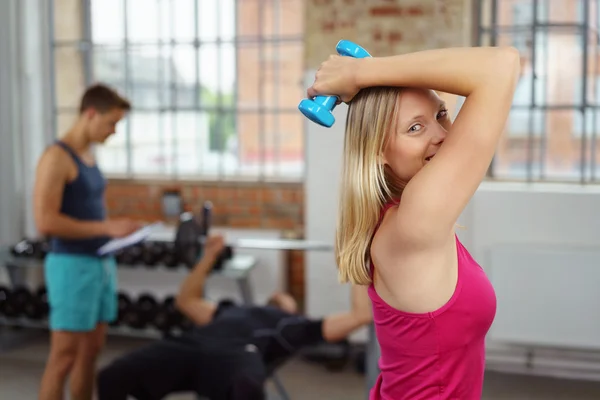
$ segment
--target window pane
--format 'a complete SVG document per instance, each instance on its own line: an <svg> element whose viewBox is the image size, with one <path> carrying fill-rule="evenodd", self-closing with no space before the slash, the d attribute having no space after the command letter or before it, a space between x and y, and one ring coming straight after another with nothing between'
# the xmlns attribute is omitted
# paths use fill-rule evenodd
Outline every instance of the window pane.
<svg viewBox="0 0 600 400"><path fill-rule="evenodd" d="M160 7L160 3L155 0L126 0L127 8L127 37L129 41L134 43L149 42L155 43L159 40L161 31L160 27L162 18L159 12L163 10Z"/></svg>
<svg viewBox="0 0 600 400"><path fill-rule="evenodd" d="M304 161L303 156L303 116L298 112L271 112L264 115L264 122L265 126L262 137L262 149L263 164L262 172L266 177L293 176L301 177Z"/></svg>
<svg viewBox="0 0 600 400"><path fill-rule="evenodd" d="M57 41L74 41L81 40L83 36L82 21L81 15L83 15L82 4L82 0L63 0L61 1L54 1L53 9L54 39Z"/></svg>
<svg viewBox="0 0 600 400"><path fill-rule="evenodd" d="M259 113L253 112L238 113L237 130L238 134L239 158L239 171L240 175L249 176L260 176L262 172L261 162L263 157L262 150L262 136L261 132L264 131L264 120Z"/></svg>
<svg viewBox="0 0 600 400"><path fill-rule="evenodd" d="M546 123L545 112L541 110L517 109L513 108L510 112L504 133L501 138L493 162L493 173L495 178L504 179L526 179L529 173L535 179L542 179L545 159L547 127Z"/></svg>
<svg viewBox="0 0 600 400"><path fill-rule="evenodd" d="M245 39L258 37L261 33L261 23L265 24L265 21L261 19L261 8L260 0L246 0L242 1L237 1L237 11L238 15L237 22L237 35L240 37Z"/></svg>
<svg viewBox="0 0 600 400"><path fill-rule="evenodd" d="M282 112L276 115L278 128L276 132L278 136L276 140L278 144L277 157L277 164L275 172L275 176L280 176L288 178L294 177L301 178L304 173L304 116L295 110L294 111Z"/></svg>
<svg viewBox="0 0 600 400"><path fill-rule="evenodd" d="M192 41L196 36L195 30L196 28L196 20L195 22L196 15L195 0L179 0L170 2L172 8L171 12L172 32L172 38L177 41Z"/></svg>
<svg viewBox="0 0 600 400"><path fill-rule="evenodd" d="M540 80L544 81L547 89L545 98L541 99L543 104L552 105L558 104L563 105L568 104L577 106L582 104L581 87L582 82L583 54L582 46L583 42L581 34L573 34L558 32L545 33L545 31L538 34L540 46L537 50L536 56L540 61L540 68L535 70Z"/></svg>
<svg viewBox="0 0 600 400"><path fill-rule="evenodd" d="M134 48L128 51L129 82L130 96L135 108L144 109L158 109L164 101L163 94L161 91L161 80L164 79L164 67L157 47L153 46L145 46Z"/></svg>
<svg viewBox="0 0 600 400"><path fill-rule="evenodd" d="M173 48L171 66L171 76L172 80L171 84L175 86L177 90L175 94L174 103L177 107L190 108L197 107L199 100L197 97L196 78L196 49L191 45L180 45Z"/></svg>
<svg viewBox="0 0 600 400"><path fill-rule="evenodd" d="M97 44L102 44L120 42L124 41L124 7L123 0L91 0L91 15L92 37L93 42ZM71 21L60 16L65 21ZM78 4L82 1L77 0ZM55 2L55 4L62 2Z"/></svg>
<svg viewBox="0 0 600 400"><path fill-rule="evenodd" d="M272 38L278 35L279 22L275 19L279 17L277 1L268 0L261 3L259 12L260 24L259 28L263 37Z"/></svg>
<svg viewBox="0 0 600 400"><path fill-rule="evenodd" d="M214 41L217 39L219 32L219 21L217 18L218 4L219 0L199 0L199 11L198 9L199 16L198 20L199 38L202 41Z"/></svg>
<svg viewBox="0 0 600 400"><path fill-rule="evenodd" d="M274 86L277 93L275 102L275 106L281 109L297 110L298 102L307 95L303 82L304 50L303 43L289 42L291 43L281 43L277 45L277 67L276 72L278 75L274 81Z"/></svg>
<svg viewBox="0 0 600 400"><path fill-rule="evenodd" d="M93 75L92 80L96 82L102 82L111 86L118 90L122 94L126 94L125 77L125 53L123 47L95 47L92 52L93 66Z"/></svg>
<svg viewBox="0 0 600 400"><path fill-rule="evenodd" d="M235 96L236 72L236 52L233 44L222 44L218 46L214 44L203 44L199 50L199 73L202 89L202 96L201 101L203 107L215 107L219 106L230 109L234 107Z"/></svg>
<svg viewBox="0 0 600 400"><path fill-rule="evenodd" d="M305 9L306 5L304 0L279 0L274 2L278 4L275 9L276 29L279 34L283 36L303 36L305 27Z"/></svg>
<svg viewBox="0 0 600 400"><path fill-rule="evenodd" d="M583 87L587 88L586 99L587 103L593 105L600 103L600 98L599 94L600 90L600 86L598 81L598 77L600 74L600 60L599 55L600 51L598 39L598 35L594 32L590 30L587 35L587 46L588 50L587 67L587 82L581 82L581 85L577 88L578 90L576 94L580 94Z"/></svg>
<svg viewBox="0 0 600 400"><path fill-rule="evenodd" d="M219 49L219 58L220 62L219 69L219 92L221 96L219 100L224 108L234 108L235 94L234 90L236 82L236 52L233 44L222 44Z"/></svg>
<svg viewBox="0 0 600 400"><path fill-rule="evenodd" d="M220 7L219 14L219 18L220 24L219 29L221 40L228 41L234 39L235 35L235 30L236 16L235 12L236 0L209 0L208 2L218 2Z"/></svg>
<svg viewBox="0 0 600 400"><path fill-rule="evenodd" d="M270 112L264 115L265 127L263 134L263 141L262 145L263 149L262 154L263 159L262 164L262 173L266 176L272 177L277 175L280 162L281 150L280 136L281 124L279 113Z"/></svg>
<svg viewBox="0 0 600 400"><path fill-rule="evenodd" d="M588 0L553 0L551 1L538 1L538 18L539 22L548 23L579 23L583 22L583 10L584 2L588 2ZM589 2L593 3L594 1Z"/></svg>
<svg viewBox="0 0 600 400"><path fill-rule="evenodd" d="M128 119L130 125L131 141L132 172L134 175L139 174L149 174L164 173L168 159L165 155L164 150L165 149L164 140L160 127L160 113L156 112L132 112Z"/></svg>
<svg viewBox="0 0 600 400"><path fill-rule="evenodd" d="M177 156L174 160L174 168L178 175L198 175L204 166L203 163L210 151L210 136L209 117L206 113L198 112L178 112L172 116L175 123L173 132L170 136L171 142L169 145Z"/></svg>
<svg viewBox="0 0 600 400"><path fill-rule="evenodd" d="M238 67L237 84L237 104L239 108L246 110L258 110L261 105L260 101L266 91L260 80L262 68L266 65L261 60L261 53L259 45L240 45L237 49L237 63Z"/></svg>
<svg viewBox="0 0 600 400"><path fill-rule="evenodd" d="M126 174L128 170L127 131L130 117L127 117L118 124L116 129L116 133L107 140L103 145L97 146L95 147L97 161L104 174Z"/></svg>
<svg viewBox="0 0 600 400"><path fill-rule="evenodd" d="M56 130L57 138L61 137L72 127L75 122L77 118L77 111L59 111L56 116Z"/></svg>
<svg viewBox="0 0 600 400"><path fill-rule="evenodd" d="M85 90L84 67L82 54L77 47L59 47L54 50L55 66L55 83L57 108L78 108L81 96Z"/></svg>

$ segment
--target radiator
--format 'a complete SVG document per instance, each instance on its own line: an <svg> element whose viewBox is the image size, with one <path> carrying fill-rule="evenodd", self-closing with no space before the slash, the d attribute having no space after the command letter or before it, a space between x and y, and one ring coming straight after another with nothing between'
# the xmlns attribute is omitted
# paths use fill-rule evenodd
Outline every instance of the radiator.
<svg viewBox="0 0 600 400"><path fill-rule="evenodd" d="M495 288L498 302L497 315L488 336L491 342L536 347L547 347L568 350L600 350L600 248L565 246L519 245L496 245L487 251L486 260L482 262Z"/></svg>

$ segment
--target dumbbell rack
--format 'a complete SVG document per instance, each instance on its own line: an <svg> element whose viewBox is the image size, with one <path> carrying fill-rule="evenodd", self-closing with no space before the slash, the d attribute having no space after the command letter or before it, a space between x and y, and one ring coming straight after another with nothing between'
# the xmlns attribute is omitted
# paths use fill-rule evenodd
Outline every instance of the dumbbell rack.
<svg viewBox="0 0 600 400"><path fill-rule="evenodd" d="M252 303L252 293L249 282L249 273L257 264L255 257L244 255L235 255L224 263L221 269L212 271L212 275L224 276L229 279L234 279L237 283L244 303ZM0 248L0 267L7 269L10 281L10 289L13 290L20 286L28 287L27 282L19 277L19 271L25 268L39 268L43 266L43 260L31 257L16 257L12 255L10 248ZM125 336L152 339L157 339L162 337L167 333L154 327L146 327L138 329L122 325L109 326L108 333L112 335ZM47 329L49 324L46 316L40 319L32 319L22 316L9 318L0 314L0 326L7 326L28 328ZM142 264L131 265L117 264L119 269L143 269L147 271L163 271L176 272L184 270L189 271L188 267L182 264L177 266L167 266L160 264L149 266ZM179 335L183 330L177 327L169 330L168 335Z"/></svg>

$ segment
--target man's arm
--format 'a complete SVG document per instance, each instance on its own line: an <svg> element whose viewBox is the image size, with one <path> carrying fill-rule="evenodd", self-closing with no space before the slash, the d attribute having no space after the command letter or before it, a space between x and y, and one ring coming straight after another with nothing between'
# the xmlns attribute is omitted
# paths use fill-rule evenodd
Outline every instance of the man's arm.
<svg viewBox="0 0 600 400"><path fill-rule="evenodd" d="M107 235L107 224L102 221L82 221L71 218L60 213L63 191L69 176L69 170L70 164L68 158L64 156L64 151L56 146L52 146L44 152L39 161L36 170L36 176L34 190L34 216L37 229L43 235L54 236L71 239L77 239L101 236Z"/></svg>
<svg viewBox="0 0 600 400"><path fill-rule="evenodd" d="M209 323L212 319L217 308L217 306L214 302L204 299L204 287L207 275L210 273L223 247L223 239L219 236L209 238L204 248L204 255L191 272L184 280L176 298L176 306L184 315L197 325L204 325Z"/></svg>
<svg viewBox="0 0 600 400"><path fill-rule="evenodd" d="M368 287L366 286L353 285L351 289L351 310L347 312L331 315L324 318L322 326L322 334L324 339L329 342L337 342L346 338L352 333L363 326L369 324L372 320L372 314L371 303L367 293Z"/></svg>

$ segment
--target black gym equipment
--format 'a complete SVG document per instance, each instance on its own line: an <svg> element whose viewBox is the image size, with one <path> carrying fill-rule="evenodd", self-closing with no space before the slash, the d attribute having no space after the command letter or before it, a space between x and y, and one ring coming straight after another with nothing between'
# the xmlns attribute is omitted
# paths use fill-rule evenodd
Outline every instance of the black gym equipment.
<svg viewBox="0 0 600 400"><path fill-rule="evenodd" d="M144 263L142 257L144 252L143 251L143 244L139 243L123 249L115 257L119 265L124 265L133 266Z"/></svg>
<svg viewBox="0 0 600 400"><path fill-rule="evenodd" d="M158 330L164 333L169 333L180 325L183 319L183 315L178 311L175 305L175 300L173 296L169 296L164 299L162 303L158 305L151 324Z"/></svg>
<svg viewBox="0 0 600 400"><path fill-rule="evenodd" d="M128 312L132 302L128 295L123 292L118 292L118 299L117 308L118 306L117 316L116 320L111 323L111 326L125 325L125 319L127 312Z"/></svg>
<svg viewBox="0 0 600 400"><path fill-rule="evenodd" d="M11 253L14 257L33 258L41 260L45 259L46 255L50 250L50 243L46 238L38 239L29 239L25 238L16 244L11 248Z"/></svg>
<svg viewBox="0 0 600 400"><path fill-rule="evenodd" d="M11 291L7 287L1 286L0 287L0 316L6 316L6 310L8 306L9 299Z"/></svg>
<svg viewBox="0 0 600 400"><path fill-rule="evenodd" d="M179 224L176 232L174 244L177 253L182 263L190 268L195 265L202 254L202 249L210 230L210 223L212 216L212 204L209 202L205 202L201 216L195 216L188 212L181 215ZM214 269L218 269L222 267L224 262L232 258L234 254L234 248L259 249L270 250L331 250L332 246L322 243L302 240L286 239L239 239L234 242L227 244L217 261Z"/></svg>
<svg viewBox="0 0 600 400"><path fill-rule="evenodd" d="M26 309L28 304L34 301L34 297L27 287L23 286L17 286L12 292L9 298L9 304L11 308L11 313L10 317L20 317L25 316Z"/></svg>
<svg viewBox="0 0 600 400"><path fill-rule="evenodd" d="M165 247L163 243L154 241L145 241L142 246L142 254L141 258L143 263L147 266L155 266L159 264L164 256Z"/></svg>
<svg viewBox="0 0 600 400"><path fill-rule="evenodd" d="M175 268L180 265L179 258L177 252L176 252L174 243L170 242L163 242L164 248L162 259L160 262L168 268Z"/></svg>
<svg viewBox="0 0 600 400"><path fill-rule="evenodd" d="M25 239L15 244L11 249L11 254L16 257L33 257L35 253L33 243L27 239Z"/></svg>
<svg viewBox="0 0 600 400"><path fill-rule="evenodd" d="M36 293L31 295L31 296L24 306L23 314L28 318L34 320L40 320L47 317L49 309L48 304L47 293L45 287L41 287Z"/></svg>
<svg viewBox="0 0 600 400"><path fill-rule="evenodd" d="M347 364L351 361L351 347L348 340L343 340L333 343L324 343L303 349L300 353L303 359L319 364L324 365L327 370L334 372L343 370Z"/></svg>
<svg viewBox="0 0 600 400"><path fill-rule="evenodd" d="M140 324L145 327L152 324L153 321L158 308L158 303L155 298L151 295L146 293L139 296L135 304L135 311L139 316Z"/></svg>

